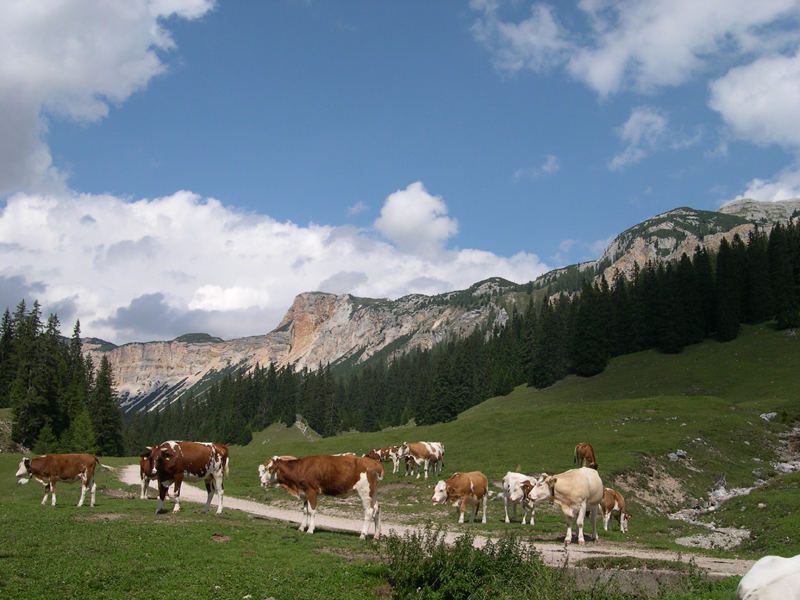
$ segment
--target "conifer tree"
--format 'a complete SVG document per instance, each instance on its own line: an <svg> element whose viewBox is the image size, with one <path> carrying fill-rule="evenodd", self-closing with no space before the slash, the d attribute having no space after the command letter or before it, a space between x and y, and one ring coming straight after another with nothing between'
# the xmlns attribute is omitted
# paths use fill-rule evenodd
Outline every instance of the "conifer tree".
<svg viewBox="0 0 800 600"><path fill-rule="evenodd" d="M98 453L109 456L118 456L122 454L121 416L116 393L114 388L110 362L103 356L95 379L90 401L92 425Z"/></svg>
<svg viewBox="0 0 800 600"><path fill-rule="evenodd" d="M768 251L770 266L770 278L773 295L777 329L782 330L800 326L800 313L795 278L793 270L791 234L783 225L779 224L773 228L769 238Z"/></svg>

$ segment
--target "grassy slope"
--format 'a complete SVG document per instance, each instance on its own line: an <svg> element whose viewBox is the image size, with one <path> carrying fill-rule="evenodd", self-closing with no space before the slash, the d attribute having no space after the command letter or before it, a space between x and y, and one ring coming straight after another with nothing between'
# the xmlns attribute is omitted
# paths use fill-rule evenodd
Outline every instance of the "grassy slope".
<svg viewBox="0 0 800 600"><path fill-rule="evenodd" d="M489 400L463 413L455 422L425 427L402 427L375 433L350 433L312 442L304 440L296 429L272 429L258 434L249 446L232 450L234 472L227 491L263 501L287 500L284 491L258 489L256 466L272 454L301 455L350 451L362 453L373 447L423 439L444 441L446 448L444 476L456 471L481 470L492 480L499 480L506 471L521 463L523 472L559 472L573 467L572 452L577 441L590 441L595 448L605 484L618 486L623 478L641 487L625 494L635 516L629 537L612 531L607 537L680 550L673 538L705 531L687 524L666 519L663 510L641 500L653 495L651 469L670 474L688 496L706 498L714 482L724 473L728 487L752 486L757 468L766 476L776 474L769 464L773 457L778 435L792 419L800 417L800 388L796 387L800 370L800 339L764 326L744 328L740 338L725 345L711 341L687 349L677 356L648 351L614 359L604 373L592 378L571 377L541 392L523 385L507 396ZM386 519L421 514L443 524L452 521L449 510L426 506L430 496L424 482L389 474L382 485ZM737 554L754 557L768 551L800 552L800 540L794 534L776 546L779 532L769 533L770 523L794 519L783 512L788 507L796 514L800 508L800 499L789 496L778 511L770 502L760 512L754 540L745 544ZM536 531L545 539L556 539L563 530L563 517L546 508L538 510ZM508 526L499 522L502 512L500 503L490 505L489 531L503 531ZM671 462L666 456L680 448L688 453L687 461ZM724 512L730 524L745 525L740 507L738 513ZM774 422L765 422L759 415L773 410L780 415ZM740 500L742 506L755 506L757 494ZM786 476L785 482L794 481L798 476Z"/></svg>

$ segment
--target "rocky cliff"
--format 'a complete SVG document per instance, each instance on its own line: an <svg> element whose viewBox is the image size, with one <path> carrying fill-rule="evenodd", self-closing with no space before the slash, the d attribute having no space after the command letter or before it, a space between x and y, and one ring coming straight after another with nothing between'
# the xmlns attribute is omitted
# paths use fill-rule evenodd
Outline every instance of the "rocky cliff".
<svg viewBox="0 0 800 600"><path fill-rule="evenodd" d="M111 363L117 388L125 411L148 409L232 367L237 368L274 363L278 366L292 365L297 369L315 369L322 365L363 361L382 351L390 358L393 352L406 352L415 348L427 349L451 337L465 337L479 327L505 324L509 316L504 305L510 301L503 293L517 289L516 284L496 278L472 286L469 290L434 296L412 295L395 300L379 300L315 292L299 294L278 327L266 335L216 342L181 341L133 343L115 347L88 339L83 346L96 363L104 353ZM458 296L462 302L452 302Z"/></svg>
<svg viewBox="0 0 800 600"><path fill-rule="evenodd" d="M103 353L110 359L124 411L149 409L229 369L274 363L278 366L292 365L297 369L317 369L320 365L354 364L382 353L386 358L418 348L428 349L445 340L467 336L478 328L489 330L495 325L505 325L512 307L525 308L530 295L518 285L499 278L491 278L466 290L433 296L411 295L395 300L358 298L353 296L311 292L298 295L277 328L267 334L225 341L198 334L188 335L169 342L132 343L117 347L98 340L86 340L84 347L97 363ZM800 214L800 199L768 204L742 199L727 205L719 211L700 211L683 207L658 215L623 232L613 241L598 260L550 272L531 284L527 291L553 286L572 269L602 274L611 282L617 270L630 277L636 264L642 266L651 261L677 260L684 253L691 257L700 244L715 251L724 237L730 240L738 234L746 241L748 233L756 227L769 228L773 222L787 220ZM579 277L573 287L552 288L574 292L580 289Z"/></svg>

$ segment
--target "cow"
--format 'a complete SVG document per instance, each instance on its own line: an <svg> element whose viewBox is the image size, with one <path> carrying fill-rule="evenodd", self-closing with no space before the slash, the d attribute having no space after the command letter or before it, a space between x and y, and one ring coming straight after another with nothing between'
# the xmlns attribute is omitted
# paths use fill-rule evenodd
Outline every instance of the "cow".
<svg viewBox="0 0 800 600"><path fill-rule="evenodd" d="M621 532L626 534L628 521L632 515L625 513L626 509L624 497L617 491L610 488L605 488L602 502L598 505L603 519L605 532L609 530L609 526L612 516L618 520Z"/></svg>
<svg viewBox="0 0 800 600"><path fill-rule="evenodd" d="M393 446L376 448L365 454L362 456L381 462L387 462L391 461L393 464L392 474L398 473L400 460L402 457L400 452L401 446L395 445Z"/></svg>
<svg viewBox="0 0 800 600"><path fill-rule="evenodd" d="M85 499L86 491L90 489L90 506L95 506L96 485L94 479L97 464L104 469L111 471L115 468L102 464L96 456L91 454L48 454L33 459L26 457L21 460L15 476L20 477L19 483L26 483L33 477L45 487L45 492L41 504L46 504L48 494L50 494L52 507L56 505L55 485L56 481L74 481L80 479L81 483L81 494L77 506L81 508Z"/></svg>
<svg viewBox="0 0 800 600"><path fill-rule="evenodd" d="M139 454L140 460L140 499L147 499L147 491L151 481L155 481L157 490L158 490L157 473L156 475L154 455L151 455L153 447L149 446L145 450ZM174 488L172 492L168 492L169 498L174 498Z"/></svg>
<svg viewBox="0 0 800 600"><path fill-rule="evenodd" d="M800 554L787 558L771 555L763 557L754 563L738 584L736 595L737 600L784 600L798 597L798 590L800 590Z"/></svg>
<svg viewBox="0 0 800 600"><path fill-rule="evenodd" d="M530 516L530 525L534 525L535 505L527 501L522 490L522 484L527 481L531 486L537 479L533 476L524 475L523 473L508 471L502 480L502 493L497 496L502 498L504 503L505 519L506 524L510 522L508 507L509 503L513 505L513 518L516 519L517 505L520 505L522 509L522 519L521 524L525 525L527 517Z"/></svg>
<svg viewBox="0 0 800 600"><path fill-rule="evenodd" d="M383 479L384 469L381 463L370 458L347 455L315 455L294 459L289 459L273 456L258 467L259 479L263 488L278 486L283 487L289 494L303 501L303 516L298 530L313 534L315 527L315 519L318 496L322 494L332 496L346 496L356 492L361 501L364 516L360 539L365 540L369 529L370 521L374 522L374 539L380 538L380 505L375 499L378 483Z"/></svg>
<svg viewBox="0 0 800 600"><path fill-rule="evenodd" d="M432 499L434 504L450 502L459 515L458 524L464 523L464 514L467 504L471 503L473 507L470 522L474 522L475 517L481 504L483 505L482 524L486 523L487 500L490 493L488 489L488 479L484 474L478 471L462 473L456 473L445 481L441 480L437 482Z"/></svg>
<svg viewBox="0 0 800 600"><path fill-rule="evenodd" d="M539 477L533 485L526 482L522 484L525 494L529 501L534 503L549 500L559 505L566 519L567 529L564 545L572 543L572 528L573 520L577 521L578 534L577 538L579 544L584 544L583 524L586 513L591 510L594 541L598 540L597 529L597 520L598 506L602 501L604 488L598 472L594 469L586 467L580 467L556 475Z"/></svg>
<svg viewBox="0 0 800 600"><path fill-rule="evenodd" d="M404 442L401 446L401 456L412 456L415 462L415 468L417 475L417 479L419 479L421 469L424 468L425 478L428 479L428 473L429 465L432 465L432 470L434 475L439 475L443 464L444 446L441 442L421 442L411 443Z"/></svg>
<svg viewBox="0 0 800 600"><path fill-rule="evenodd" d="M587 466L597 470L598 466L593 448L590 443L577 443L574 450L573 461L580 467Z"/></svg>
<svg viewBox="0 0 800 600"><path fill-rule="evenodd" d="M220 443L181 441L168 441L150 449L149 455L153 471L158 482L159 500L155 513L159 514L163 507L163 503L170 485L174 485L173 491L175 503L173 513L180 511L180 489L183 481L204 481L208 495L206 503L202 510L203 514L208 511L215 491L218 497L218 506L216 514L220 515L223 509L224 489L224 479L229 474L229 454L227 446Z"/></svg>

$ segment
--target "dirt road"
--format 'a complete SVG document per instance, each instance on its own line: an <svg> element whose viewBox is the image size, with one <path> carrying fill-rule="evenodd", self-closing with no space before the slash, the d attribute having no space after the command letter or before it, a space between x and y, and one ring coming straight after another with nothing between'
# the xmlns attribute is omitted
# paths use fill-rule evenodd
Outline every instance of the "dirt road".
<svg viewBox="0 0 800 600"><path fill-rule="evenodd" d="M693 560L696 565L713 577L741 576L751 567L754 561L716 558L685 552L680 553L652 550L629 544L613 543L602 539L598 543L588 542L585 546L542 543L535 544L545 563L551 566L563 566L566 558L571 566L583 558L616 557L628 557L688 562ZM224 510L238 510L276 520L300 523L302 516L301 511L277 508L264 504L247 500L243 500L224 495ZM361 532L362 520L325 515L324 509L316 514L316 528ZM181 500L204 504L207 496L206 490L184 483L181 489ZM140 486L139 465L132 465L119 470L119 477L125 484ZM387 522L383 514L382 533L394 532L401 535L416 528ZM451 543L459 535L459 531L450 531L445 538ZM478 546L482 546L489 538L479 535L474 542ZM211 505L217 506L216 495ZM171 510L169 501L166 507Z"/></svg>

